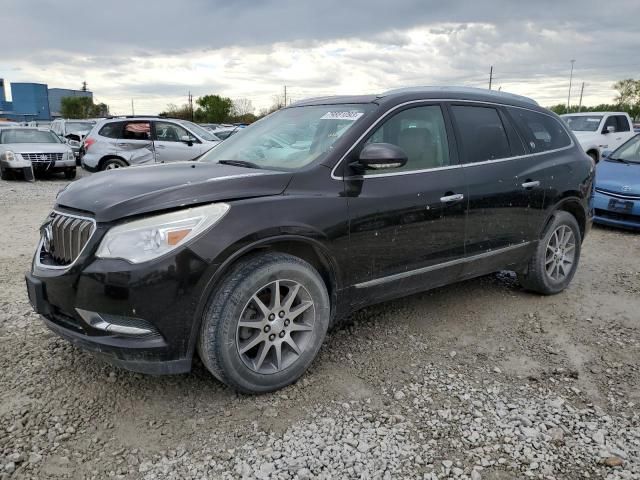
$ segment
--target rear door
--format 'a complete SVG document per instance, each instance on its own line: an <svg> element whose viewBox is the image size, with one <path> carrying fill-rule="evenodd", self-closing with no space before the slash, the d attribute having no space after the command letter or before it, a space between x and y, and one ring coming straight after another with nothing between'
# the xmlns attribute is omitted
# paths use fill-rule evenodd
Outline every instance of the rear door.
<svg viewBox="0 0 640 480"><path fill-rule="evenodd" d="M387 116L345 160L354 162L365 143L391 143L403 149L408 157L407 165L399 169L367 171L364 175L346 175L345 184L350 220L350 283L355 284L354 305L374 302L453 282L459 278L464 257L464 239L466 208L466 187L463 175L457 164L456 149L450 131L450 124L440 104L426 103L406 107Z"/></svg>
<svg viewBox="0 0 640 480"><path fill-rule="evenodd" d="M124 122L121 134L116 144L116 151L117 155L125 159L131 165L137 165L150 164L155 162L155 157L153 147L153 142L151 136L151 122L142 120Z"/></svg>
<svg viewBox="0 0 640 480"><path fill-rule="evenodd" d="M544 195L539 172L525 155L524 145L500 106L465 102L449 104L453 120L468 188L468 212L465 247L467 262L463 271L463 276L472 276L504 267L527 257L529 253L528 243L532 239L535 229L532 223L534 209L542 208Z"/></svg>
<svg viewBox="0 0 640 480"><path fill-rule="evenodd" d="M154 121L154 145L157 163L162 163L192 160L200 155L202 150L200 141L183 127L172 122L160 121Z"/></svg>

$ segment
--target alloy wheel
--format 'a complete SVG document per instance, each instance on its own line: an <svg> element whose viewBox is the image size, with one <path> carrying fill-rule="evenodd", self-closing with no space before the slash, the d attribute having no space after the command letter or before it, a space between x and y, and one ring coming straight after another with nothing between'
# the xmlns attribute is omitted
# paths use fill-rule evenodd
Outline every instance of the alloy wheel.
<svg viewBox="0 0 640 480"><path fill-rule="evenodd" d="M315 308L313 300L306 288L298 282L290 280L275 280L257 290L244 307L237 324L236 341L237 351L245 365L256 373L269 374L280 372L293 364L311 344L315 320Z"/></svg>
<svg viewBox="0 0 640 480"><path fill-rule="evenodd" d="M566 225L559 225L551 235L547 244L545 260L545 269L547 274L550 279L556 282L560 282L566 278L570 273L575 260L575 236L571 228Z"/></svg>

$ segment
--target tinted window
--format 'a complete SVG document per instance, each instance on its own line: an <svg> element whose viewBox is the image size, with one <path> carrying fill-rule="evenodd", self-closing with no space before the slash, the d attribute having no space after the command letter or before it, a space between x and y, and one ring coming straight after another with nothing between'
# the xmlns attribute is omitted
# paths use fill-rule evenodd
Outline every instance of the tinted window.
<svg viewBox="0 0 640 480"><path fill-rule="evenodd" d="M460 142L466 164L509 157L512 155L505 129L496 109L489 107L463 106L452 106L452 111L457 124L460 137Z"/></svg>
<svg viewBox="0 0 640 480"><path fill-rule="evenodd" d="M509 108L509 112L523 136L531 152L536 153L557 149L570 145L571 139L560 122L551 116L524 109L514 108Z"/></svg>
<svg viewBox="0 0 640 480"><path fill-rule="evenodd" d="M439 106L422 106L408 109L395 114L383 123L369 138L366 143L388 143L396 145L403 149L408 158L406 165L401 168L390 169L389 171L421 170L450 165L449 152L446 131L442 112ZM386 171L376 169L376 173Z"/></svg>
<svg viewBox="0 0 640 480"><path fill-rule="evenodd" d="M120 138L123 122L112 122L104 125L99 131L99 135L109 138Z"/></svg>
<svg viewBox="0 0 640 480"><path fill-rule="evenodd" d="M629 123L626 116L622 115L613 115L608 118L604 128L605 132L608 126L613 126L616 132L630 131Z"/></svg>
<svg viewBox="0 0 640 480"><path fill-rule="evenodd" d="M150 140L150 122L129 122L124 124L122 135L122 139L135 140Z"/></svg>

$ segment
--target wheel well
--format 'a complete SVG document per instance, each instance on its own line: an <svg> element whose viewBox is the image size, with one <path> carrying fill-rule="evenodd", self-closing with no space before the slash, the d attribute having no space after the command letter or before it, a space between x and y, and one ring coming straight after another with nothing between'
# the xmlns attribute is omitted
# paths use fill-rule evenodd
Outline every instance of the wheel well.
<svg viewBox="0 0 640 480"><path fill-rule="evenodd" d="M581 238L584 238L585 231L586 225L586 215L584 209L578 200L569 200L562 203L558 206L557 210L565 211L573 215L576 219L580 228Z"/></svg>
<svg viewBox="0 0 640 480"><path fill-rule="evenodd" d="M588 155L592 155L595 157L594 159L596 163L599 161L600 157L599 151L596 149L590 149L586 152Z"/></svg>
<svg viewBox="0 0 640 480"><path fill-rule="evenodd" d="M123 161L125 164L130 165L123 158L116 155L108 155L103 157L102 157L98 164L98 170L102 170L104 165L108 160L115 159Z"/></svg>

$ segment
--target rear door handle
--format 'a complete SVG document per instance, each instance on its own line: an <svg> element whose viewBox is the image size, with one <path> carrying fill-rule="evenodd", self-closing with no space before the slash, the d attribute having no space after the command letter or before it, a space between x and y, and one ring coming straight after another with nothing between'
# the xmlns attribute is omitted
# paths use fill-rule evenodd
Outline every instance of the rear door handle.
<svg viewBox="0 0 640 480"><path fill-rule="evenodd" d="M526 189L530 189L535 188L540 186L540 181L529 181L522 183L521 186Z"/></svg>
<svg viewBox="0 0 640 480"><path fill-rule="evenodd" d="M441 197L440 200L443 203L448 203L458 201L460 201L464 199L464 195L462 194L451 194L453 195L449 195Z"/></svg>

